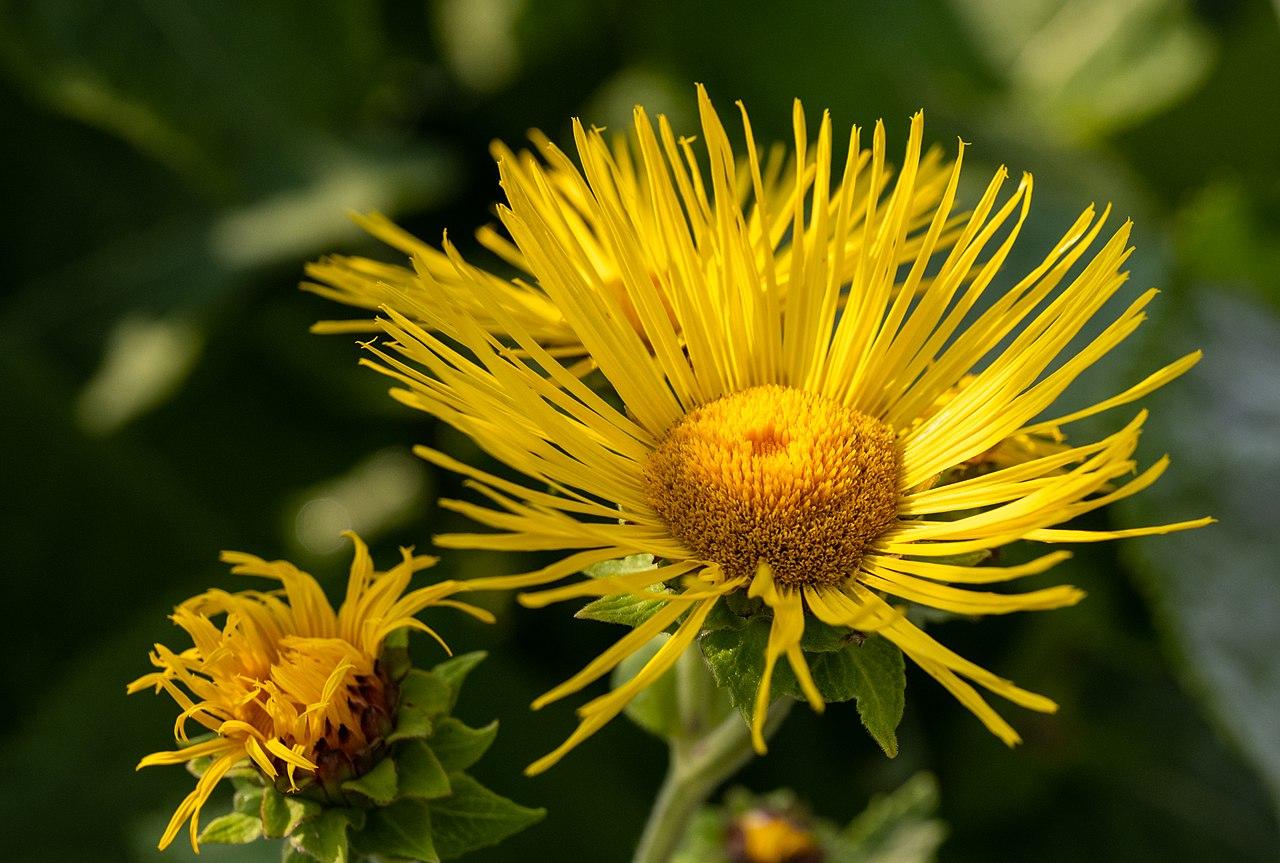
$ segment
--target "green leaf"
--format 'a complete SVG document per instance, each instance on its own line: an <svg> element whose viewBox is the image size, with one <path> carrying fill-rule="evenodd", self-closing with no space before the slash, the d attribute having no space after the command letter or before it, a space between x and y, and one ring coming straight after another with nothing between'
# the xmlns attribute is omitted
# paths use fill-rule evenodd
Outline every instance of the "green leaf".
<svg viewBox="0 0 1280 863"><path fill-rule="evenodd" d="M806 654L814 681L826 702L839 702L856 698L860 716L869 733L891 758L897 753L896 728L901 719L904 703L905 674L900 650L882 638L872 637L861 643L847 643L839 650ZM732 704L748 722L752 721L756 695L763 670L771 619L756 615L740 630L719 630L707 633L701 639L703 653L718 685L728 693ZM789 664L782 660L775 667L772 692L774 696L802 697ZM806 619L807 629L813 622Z"/></svg>
<svg viewBox="0 0 1280 863"><path fill-rule="evenodd" d="M653 555L649 554L637 554L617 559L605 561L592 565L582 572L592 578L606 578L627 575L657 568Z"/></svg>
<svg viewBox="0 0 1280 863"><path fill-rule="evenodd" d="M1161 328L1152 334L1165 357L1167 344L1204 347L1204 359L1181 379L1147 398L1153 419L1143 437L1154 453L1171 452L1174 464L1161 481L1121 504L1117 527L1161 524L1211 515L1220 521L1202 529L1127 542L1121 547L1137 571L1157 625L1190 692L1205 704L1212 719L1265 780L1280 811L1280 741L1275 718L1280 715L1280 678L1274 661L1280 652L1280 545L1275 536L1275 498L1280 478L1280 316L1263 304L1199 285L1181 315L1157 323Z"/></svg>
<svg viewBox="0 0 1280 863"><path fill-rule="evenodd" d="M348 859L348 840L347 831L349 824L347 813L340 809L325 809L317 815L302 822L289 836L289 842L297 849L303 851L321 863L345 863Z"/></svg>
<svg viewBox="0 0 1280 863"><path fill-rule="evenodd" d="M395 729L386 737L387 743L395 743L406 740L426 738L432 735L434 724L427 711L405 707L403 701L397 711Z"/></svg>
<svg viewBox="0 0 1280 863"><path fill-rule="evenodd" d="M680 721L675 670L673 667L634 697L625 708L626 715L639 726L653 735L666 739L674 736L680 731ZM639 673L643 667L671 637L668 633L659 633L620 663L612 673L611 684L615 690Z"/></svg>
<svg viewBox="0 0 1280 863"><path fill-rule="evenodd" d="M869 805L839 835L840 845L849 850L837 857L860 863L929 863L947 833L944 825L933 817L938 805L937 779L926 773L919 773L893 792L873 798Z"/></svg>
<svg viewBox="0 0 1280 863"><path fill-rule="evenodd" d="M424 799L432 799L448 795L451 790L450 782L445 769L436 755L426 743L415 740L406 742L397 748L395 759L400 773L399 796Z"/></svg>
<svg viewBox="0 0 1280 863"><path fill-rule="evenodd" d="M865 728L889 757L895 757L898 751L896 729L901 720L905 702L905 677L903 655L897 647L883 637L873 636L860 643L851 643L841 650L808 657L814 681L823 697L829 703L856 699L859 714Z"/></svg>
<svg viewBox="0 0 1280 863"><path fill-rule="evenodd" d="M473 729L454 718L450 717L441 720L429 741L430 747L445 770L449 772L466 769L479 760L492 744L498 731L498 724L496 720L479 729Z"/></svg>
<svg viewBox="0 0 1280 863"><path fill-rule="evenodd" d="M802 650L806 652L822 653L842 650L861 636L847 627L835 627L811 617L807 617L801 643Z"/></svg>
<svg viewBox="0 0 1280 863"><path fill-rule="evenodd" d="M451 713L456 705L463 683L468 675L488 654L484 651L475 651L457 656L438 664L432 669L432 673L446 682L449 688L449 696L444 713Z"/></svg>
<svg viewBox="0 0 1280 863"><path fill-rule="evenodd" d="M577 619L586 619L634 627L646 621L666 604L660 600L645 599L627 594L602 597L585 605L574 614Z"/></svg>
<svg viewBox="0 0 1280 863"><path fill-rule="evenodd" d="M489 790L466 774L458 773L450 776L454 792L451 796L430 804L432 830L435 847L442 859L452 859L475 849L494 844L534 824L545 816L545 810L524 807Z"/></svg>
<svg viewBox="0 0 1280 863"><path fill-rule="evenodd" d="M702 625L705 632L727 629L737 630L746 626L752 613L749 602L743 603L736 600L737 594L732 594L722 598L715 604ZM745 600L745 595L740 598Z"/></svg>
<svg viewBox="0 0 1280 863"><path fill-rule="evenodd" d="M771 621L761 616L750 619L741 629L717 630L704 634L700 640L704 656L717 685L728 693L731 704L740 711L748 723L752 721L756 695L764 668L764 659ZM775 669L773 692L780 695L794 687L794 679L786 662L780 662Z"/></svg>
<svg viewBox="0 0 1280 863"><path fill-rule="evenodd" d="M392 758L383 758L373 769L358 778L346 781L341 784L341 790L358 793L376 805L386 805L397 797L397 765Z"/></svg>
<svg viewBox="0 0 1280 863"><path fill-rule="evenodd" d="M387 858L413 860L425 863L437 863L440 859L433 842L432 816L427 804L420 800L405 799L372 811L363 830L353 835L352 840L357 850L366 855L377 855Z"/></svg>
<svg viewBox="0 0 1280 863"><path fill-rule="evenodd" d="M199 837L200 842L214 844L245 844L256 840L262 833L262 822L259 817L241 812L232 812L213 819L202 830Z"/></svg>
<svg viewBox="0 0 1280 863"><path fill-rule="evenodd" d="M264 835L271 839L290 835L302 821L313 817L319 813L320 805L316 802L281 793L272 788L266 788L263 792L261 814Z"/></svg>

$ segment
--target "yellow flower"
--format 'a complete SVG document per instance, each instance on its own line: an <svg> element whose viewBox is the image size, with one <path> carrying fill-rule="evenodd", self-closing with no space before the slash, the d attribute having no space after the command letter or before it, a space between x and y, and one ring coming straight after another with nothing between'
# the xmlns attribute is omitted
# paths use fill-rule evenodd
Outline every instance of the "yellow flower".
<svg viewBox="0 0 1280 863"><path fill-rule="evenodd" d="M387 304L429 329L445 307L462 308L489 332L505 336L509 317L558 359L583 358L574 371L590 369L590 357L578 333L541 284L541 276L518 244L489 225L476 232L479 243L519 272L519 278L506 280L482 272L460 275L449 255L428 245L377 213L355 218L370 235L412 258L412 269L360 257L330 256L308 265L305 289L343 304L373 310ZM643 324L625 286L624 263L610 234L611 225L594 205L592 188L567 156L536 129L530 136L536 152L515 153L496 141L491 152L503 167L504 182L516 182L539 197L542 206L558 214L550 228L564 246L574 248L575 255L564 263L581 269L580 276L606 294L643 337ZM777 288L784 292L790 273L789 207L818 175L813 158L808 159L798 187L789 188L787 153L777 145L756 172L755 180L778 206L765 213L755 209L744 214L757 266L764 266L766 256L775 265ZM848 219L825 239L833 256L838 245L846 264L838 279L848 282L864 235L860 224L870 198L883 208L881 196L893 173L884 166L874 183L854 191ZM623 206L649 197L649 178L636 164L642 145L636 137L617 136L610 142L612 183ZM949 171L940 149L934 149L921 160L906 217L915 228L928 220L943 193ZM665 151L671 159L696 159L692 139L678 139L661 116L658 130ZM312 328L321 334L378 331L375 320L323 320ZM640 211L631 227L640 245L661 245L663 226ZM750 198L753 179L746 166L737 168L731 193L740 204ZM919 237L898 248L898 263L908 263L917 252ZM936 244L943 249L958 237L958 220L948 225ZM491 290L483 298L470 287L472 278L486 279ZM710 205L700 184L689 190L705 209ZM655 289L664 293L667 280L654 270ZM662 298L670 317L679 325L669 297ZM857 158L866 163L872 155L863 150ZM688 181L700 183L696 173Z"/></svg>
<svg viewBox="0 0 1280 863"><path fill-rule="evenodd" d="M405 593L412 575L435 564L436 559L402 550L403 560L387 572L375 572L366 546L355 534L347 533L356 546L345 597L336 613L313 577L284 561L269 562L241 552L223 552L222 560L233 565L232 572L279 581L283 589L234 593L213 589L178 605L171 619L189 635L194 645L178 654L158 643L149 659L158 670L129 683L129 694L148 688L167 692L182 709L173 729L181 748L147 755L137 767L208 760L196 786L175 811L158 845L165 849L189 818L192 847L198 850L199 812L217 784L231 769L247 761L282 790L298 790L301 776L327 786L366 772L385 754L384 735L391 730L396 706L396 685L377 662L386 636L399 629L416 629L440 638L413 615L430 606L450 606L490 621L489 612L446 598L458 585L448 580ZM192 743L186 729L191 720L211 732L207 739ZM211 619L223 615L221 626Z"/></svg>
<svg viewBox="0 0 1280 863"><path fill-rule="evenodd" d="M393 395L469 434L488 454L524 473L528 483L513 482L424 447L421 456L465 476L490 505L448 500L445 505L495 531L439 536L443 547L571 552L537 572L467 582L468 589L531 588L560 581L604 560L645 552L663 561L658 570L574 582L520 597L529 607L574 597L631 594L661 601L664 607L575 675L534 702L538 707L594 683L656 634L674 625L673 635L633 679L579 708L582 723L564 744L529 767L542 771L616 715L693 643L715 603L738 591L767 603L773 617L753 721L758 750L776 662L785 656L813 709L824 707L799 645L808 619L884 636L933 676L1007 744L1020 737L971 684L1034 710L1052 712L1056 705L960 657L912 624L893 598L969 616L1073 605L1083 593L1066 585L1013 594L986 587L1044 571L1069 555L1058 551L1017 566L974 566L964 557L1013 542L1086 542L1183 530L1211 519L1115 531L1062 529L1058 525L1145 488L1166 469L1165 457L1138 474L1133 456L1145 411L1102 440L1061 444L1060 426L1136 400L1186 371L1200 355L1191 353L1109 399L1053 419L1039 419L1070 383L1136 330L1155 291L1145 292L1077 347L1082 331L1125 282L1129 222L1098 243L1108 212L1087 208L1040 264L1006 290L986 297L1029 212L1031 176L1002 196L1009 174L1001 167L946 247L964 152L962 142L933 211L919 219L923 119L915 115L898 180L887 188L883 125L876 124L868 156L854 127L842 173L833 173L832 123L824 114L811 160L803 110L796 104L793 182L767 185L744 109L745 160L737 156L704 91L698 89L704 151L687 158L639 107L634 114L639 168L624 167L599 133L576 125L580 201L620 273L624 294L605 289L545 171L532 164L499 163L508 203L499 213L527 267L625 406L580 382L501 302L496 280L445 248L457 277L496 318L502 338L467 305L440 302L421 324L391 305L385 309L392 350L374 347L378 368L403 384ZM792 239L782 251L755 226L781 220ZM744 206L734 185L744 163L751 180L751 202ZM644 176L643 195L636 194L632 174Z"/></svg>

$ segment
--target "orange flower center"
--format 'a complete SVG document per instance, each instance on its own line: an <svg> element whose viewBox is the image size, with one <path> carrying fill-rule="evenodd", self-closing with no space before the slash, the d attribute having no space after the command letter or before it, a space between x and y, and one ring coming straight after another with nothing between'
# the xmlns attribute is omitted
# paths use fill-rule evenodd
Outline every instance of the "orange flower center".
<svg viewBox="0 0 1280 863"><path fill-rule="evenodd" d="M645 470L649 501L677 538L699 557L722 565L729 577L751 577L762 562L771 566L776 581L786 587L834 585L854 576L869 544L896 520L901 466L894 430L886 424L819 394L777 385L765 385L730 394L692 410L667 432L649 458Z"/></svg>

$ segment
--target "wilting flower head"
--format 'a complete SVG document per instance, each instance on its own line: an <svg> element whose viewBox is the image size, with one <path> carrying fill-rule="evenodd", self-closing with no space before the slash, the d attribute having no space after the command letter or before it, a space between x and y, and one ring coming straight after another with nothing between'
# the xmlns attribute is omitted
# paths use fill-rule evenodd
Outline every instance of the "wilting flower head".
<svg viewBox="0 0 1280 863"><path fill-rule="evenodd" d="M582 338L542 284L540 272L519 244L491 225L475 233L481 245L518 271L519 277L505 280L477 270L461 275L450 256L404 231L380 214L356 217L356 221L371 235L412 258L412 269L360 257L330 256L308 265L305 289L347 305L374 310L386 304L427 328L445 307L463 310L490 333L506 336L512 319L553 355L578 372L592 368L592 358ZM625 260L610 233L612 226L593 202L594 191L572 160L536 129L530 135L535 151L513 152L499 141L490 148L503 169L503 179L537 191L544 206L558 213L552 228L561 242L577 252L568 265L582 269L581 277L604 292L644 339L644 327L624 283ZM789 154L777 144L758 165L737 164L729 193L743 210L757 268L771 265L777 290L784 294L791 274L791 205L819 175L814 157L803 152ZM887 203L880 197L893 175L890 166L883 166L877 178L852 191L848 218L825 238L832 256L839 245L844 270L837 277L847 282L857 261L857 248L864 239L862 220ZM651 180L644 168L644 142L635 133L609 140L612 181L622 202L638 201L649 197ZM938 147L921 158L905 216L916 229L930 219L945 190L950 168ZM677 138L664 117L659 116L657 132L667 153L692 161L697 158L693 139ZM324 320L313 327L317 333L377 332L375 320ZM634 241L645 246L661 246L663 225L637 212ZM959 235L960 220L954 219L935 240L937 249L946 249ZM909 263L918 252L918 236L896 248L897 263ZM475 277L487 280L490 291L482 297L470 286ZM777 205L766 213L757 207L761 198ZM669 322L678 328L680 317L668 307ZM800 164L799 187L792 176Z"/></svg>
<svg viewBox="0 0 1280 863"><path fill-rule="evenodd" d="M812 707L824 707L800 646L808 621L884 636L933 676L1007 744L1020 738L972 684L1033 710L1052 711L1056 705L960 657L913 624L894 599L971 616L1056 608L1078 602L1082 592L1066 585L1010 594L989 586L1043 572L1069 555L1057 551L1016 566L977 566L973 556L1015 541L1086 542L1195 528L1209 519L1116 531L1063 529L1057 525L1146 488L1166 469L1164 458L1139 473L1133 457L1145 411L1100 440L1067 441L1062 426L1132 402L1188 370L1200 356L1191 353L1111 398L1064 415L1042 419L1068 385L1136 330L1155 291L1143 293L1078 346L1082 332L1124 284L1130 224L1102 234L1109 212L1087 208L1039 264L1002 292L989 291L1028 216L1033 182L1025 175L1011 192L1001 167L965 217L954 215L964 144L922 216L921 189L936 181L922 157L923 119L916 114L896 182L887 184L884 129L877 123L867 151L855 126L842 167L833 162L832 124L824 114L813 147L797 102L792 177L767 184L744 109L745 156L735 155L720 119L700 88L701 143L695 151L635 109L635 166L620 161L600 132L574 124L580 171L556 155L553 168L509 157L498 163L508 201L498 212L525 266L624 405L621 409L570 372L508 308L499 279L469 265L446 243L444 253L474 303L415 304L410 317L391 302L385 310L391 349L375 348L379 368L402 384L395 397L464 431L492 456L524 473L528 483L513 482L424 447L423 457L468 477L489 503L445 502L492 531L439 536L442 546L569 553L534 573L468 582L470 589L535 587L566 579L601 561L644 552L663 561L657 570L579 581L521 597L528 606L583 596L631 594L661 602L663 608L535 705L581 690L669 626L674 632L637 676L580 708L581 724L565 743L529 768L542 771L616 715L636 693L660 677L697 637L714 605L735 594L762 601L772 617L753 721L758 750L777 660L785 656ZM605 285L592 250L579 241L579 222L590 222L621 286ZM430 267L418 266L419 278L434 291ZM745 200L737 184L744 171L751 181ZM575 191L572 205L557 190L567 183Z"/></svg>
<svg viewBox="0 0 1280 863"><path fill-rule="evenodd" d="M356 547L345 596L336 613L313 577L284 561L269 562L241 552L225 552L221 558L237 573L279 581L281 589L232 593L212 589L179 605L171 619L189 634L194 646L177 653L157 643L150 661L159 669L130 683L129 693L148 688L166 691L182 709L173 731L182 748L146 755L137 767L207 761L196 787L176 809L158 845L164 849L189 818L192 846L198 847L199 812L219 781L234 767L248 761L281 790L294 792L307 785L321 797L344 781L368 771L385 753L385 735L392 730L397 699L396 684L378 661L385 638L399 629L416 629L440 638L414 615L430 606L450 606L490 621L489 612L445 598L456 589L456 582L441 582L405 593L412 576L437 561L404 549L402 562L385 572L375 572L365 543L348 533ZM205 740L191 741L187 726L193 721L211 733Z"/></svg>

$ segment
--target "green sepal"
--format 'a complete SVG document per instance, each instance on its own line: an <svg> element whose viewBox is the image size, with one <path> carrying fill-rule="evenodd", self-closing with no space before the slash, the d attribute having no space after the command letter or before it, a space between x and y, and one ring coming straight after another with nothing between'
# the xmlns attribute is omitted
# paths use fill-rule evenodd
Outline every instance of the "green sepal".
<svg viewBox="0 0 1280 863"><path fill-rule="evenodd" d="M545 815L545 810L524 807L491 791L466 774L457 773L449 775L453 791L450 796L430 803L431 830L435 848L441 859L452 859L479 848L493 845L541 820Z"/></svg>
<svg viewBox="0 0 1280 863"><path fill-rule="evenodd" d="M287 842L281 845L281 863L314 863L314 858L304 852L297 849Z"/></svg>
<svg viewBox="0 0 1280 863"><path fill-rule="evenodd" d="M680 730L680 718L675 671L673 667L648 686L638 692L625 707L624 712L629 718L643 729L656 736L666 739L676 736ZM610 688L617 689L638 674L642 669L671 637L668 633L660 633L627 657L613 670Z"/></svg>
<svg viewBox="0 0 1280 863"><path fill-rule="evenodd" d="M353 835L352 843L356 850L365 855L377 855L384 858L413 860L425 863L439 863L440 859L433 841L433 828L430 810L425 802L412 799L402 799L388 806L372 811L363 830Z"/></svg>
<svg viewBox="0 0 1280 863"><path fill-rule="evenodd" d="M397 763L391 758L383 758L378 764L360 777L343 782L340 787L343 791L360 795L375 805L385 805L396 799L398 786Z"/></svg>
<svg viewBox="0 0 1280 863"><path fill-rule="evenodd" d="M401 682L395 730L386 738L390 744L403 740L428 737L431 733L434 719L449 712L454 698L453 688L447 680L432 672L415 669L408 672Z"/></svg>
<svg viewBox="0 0 1280 863"><path fill-rule="evenodd" d="M435 725L425 711L409 709L402 706L397 709L396 725L392 732L387 736L386 741L392 744L413 739L423 739L431 736Z"/></svg>
<svg viewBox="0 0 1280 863"><path fill-rule="evenodd" d="M434 752L425 742L415 740L406 742L397 748L395 759L399 772L399 782L398 797L405 798L433 799L450 795L451 787L447 772Z"/></svg>
<svg viewBox="0 0 1280 863"><path fill-rule="evenodd" d="M345 810L336 808L323 809L319 814L300 823L289 835L289 843L296 849L305 853L320 863L347 863L349 852L347 831L350 823L349 813Z"/></svg>
<svg viewBox="0 0 1280 863"><path fill-rule="evenodd" d="M265 789L261 784L236 788L233 797L233 811L260 817L262 806L262 801L265 793Z"/></svg>
<svg viewBox="0 0 1280 863"><path fill-rule="evenodd" d="M446 705L440 714L450 714L456 705L464 681L469 674L488 654L484 651L475 651L457 656L440 663L433 668L431 673L443 680L448 685L448 694Z"/></svg>
<svg viewBox="0 0 1280 863"><path fill-rule="evenodd" d="M381 656L378 658L382 668L393 681L400 681L412 668L412 661L409 651L409 628L405 627L392 632L384 639Z"/></svg>
<svg viewBox="0 0 1280 863"><path fill-rule="evenodd" d="M280 793L275 788L264 788L261 805L261 817L264 835L269 838L278 838L290 835L303 821L314 817L320 813L321 807L318 802Z"/></svg>
<svg viewBox="0 0 1280 863"><path fill-rule="evenodd" d="M262 834L262 818L243 812L235 811L213 819L202 830L199 836L200 843L217 844L246 844L259 838Z"/></svg>
<svg viewBox="0 0 1280 863"><path fill-rule="evenodd" d="M444 769L448 772L466 769L479 760L492 744L496 736L499 725L497 720L479 729L472 729L455 718L449 717L439 722L429 742L430 747Z"/></svg>

